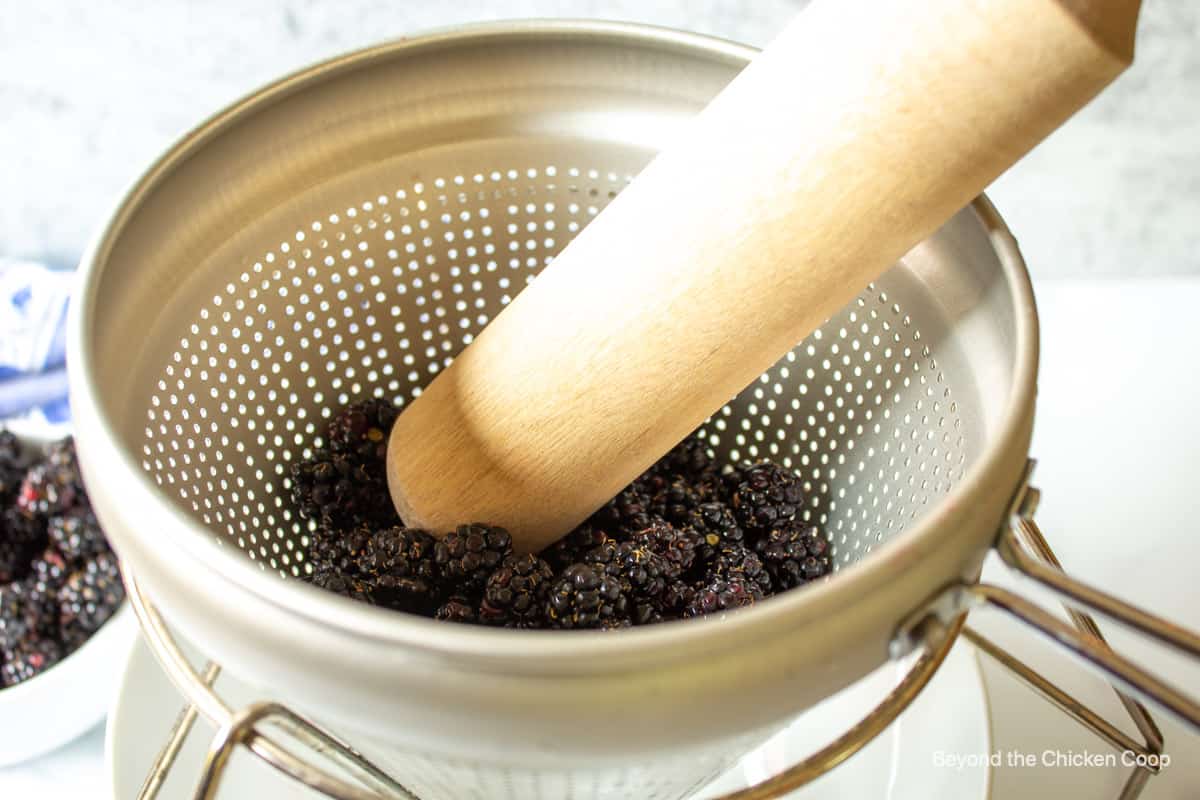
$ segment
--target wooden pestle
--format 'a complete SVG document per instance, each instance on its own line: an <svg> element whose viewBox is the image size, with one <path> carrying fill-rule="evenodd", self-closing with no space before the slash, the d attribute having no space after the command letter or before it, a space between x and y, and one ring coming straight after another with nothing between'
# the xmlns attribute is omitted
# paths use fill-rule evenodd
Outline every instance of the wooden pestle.
<svg viewBox="0 0 1200 800"><path fill-rule="evenodd" d="M578 524L939 226L1115 78L1131 62L1138 0L817 0L799 16L478 337L398 418L388 443L388 480L393 499L405 523L444 532L463 522L483 521L508 527L519 550L538 550Z"/></svg>

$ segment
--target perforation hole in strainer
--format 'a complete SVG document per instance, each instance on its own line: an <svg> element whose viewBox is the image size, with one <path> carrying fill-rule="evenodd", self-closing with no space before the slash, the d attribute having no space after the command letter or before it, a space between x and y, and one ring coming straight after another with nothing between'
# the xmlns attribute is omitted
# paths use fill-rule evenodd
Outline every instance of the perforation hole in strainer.
<svg viewBox="0 0 1200 800"><path fill-rule="evenodd" d="M420 178L286 231L275 247L235 273L191 319L149 397L142 451L144 468L207 525L264 567L288 576L302 574L308 527L289 510L286 467L319 445L319 429L330 408L374 395L402 405L416 396L629 180L626 172L571 166L541 165ZM836 566L854 562L878 543L902 531L962 476L968 448L959 409L936 353L941 323L928 313L917 323L906 306L924 290L903 270L892 270L716 414L703 429L718 456L734 461L770 457L798 471L812 499L803 516L820 524L831 542Z"/></svg>

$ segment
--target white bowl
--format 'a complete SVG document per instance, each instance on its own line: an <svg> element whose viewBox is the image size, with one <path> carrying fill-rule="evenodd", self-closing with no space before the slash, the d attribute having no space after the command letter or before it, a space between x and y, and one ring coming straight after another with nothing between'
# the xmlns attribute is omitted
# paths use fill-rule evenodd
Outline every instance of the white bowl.
<svg viewBox="0 0 1200 800"><path fill-rule="evenodd" d="M49 669L29 680L0 690L0 768L28 760L59 747L92 728L104 718L115 694L128 652L137 630L132 612L126 600L111 618L77 650ZM39 430L13 425L7 427L19 436L26 447L39 448L70 431Z"/></svg>
<svg viewBox="0 0 1200 800"><path fill-rule="evenodd" d="M28 760L57 748L91 729L104 718L113 700L130 646L136 635L136 623L127 602L80 648L49 669L29 680L0 690L0 763L2 767Z"/></svg>

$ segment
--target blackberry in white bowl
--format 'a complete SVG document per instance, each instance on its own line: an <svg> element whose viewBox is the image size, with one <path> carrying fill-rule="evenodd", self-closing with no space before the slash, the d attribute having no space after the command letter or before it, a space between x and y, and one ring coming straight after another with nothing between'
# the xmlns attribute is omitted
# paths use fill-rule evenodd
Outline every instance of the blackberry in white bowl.
<svg viewBox="0 0 1200 800"><path fill-rule="evenodd" d="M90 509L70 437L51 442L0 430L0 718L25 720L21 726L0 726L0 766L20 762L49 751L91 728L103 718L134 628L127 610L118 562Z"/></svg>

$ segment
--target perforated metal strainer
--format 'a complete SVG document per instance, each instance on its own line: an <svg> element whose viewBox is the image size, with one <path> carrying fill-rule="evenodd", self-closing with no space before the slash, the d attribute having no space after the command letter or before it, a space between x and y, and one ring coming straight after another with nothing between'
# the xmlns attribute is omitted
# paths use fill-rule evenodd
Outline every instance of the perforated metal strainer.
<svg viewBox="0 0 1200 800"><path fill-rule="evenodd" d="M482 329L752 55L746 48L686 34L616 25L524 23L439 34L359 52L289 77L219 114L179 143L137 183L85 260L86 280L72 319L72 393L82 458L95 505L126 566L171 623L226 668L344 734L424 797L678 797L706 781L816 701L858 678L929 631L926 614L962 610L988 548L1023 495L1036 372L1036 319L1027 275L1004 225L984 199L964 210L713 417L704 430L720 458L772 456L802 474L813 501L803 515L821 524L835 553L835 577L729 616L606 634L477 630L360 606L302 584L308 528L288 507L287 465L309 453L328 408L374 395L406 403Z"/></svg>

